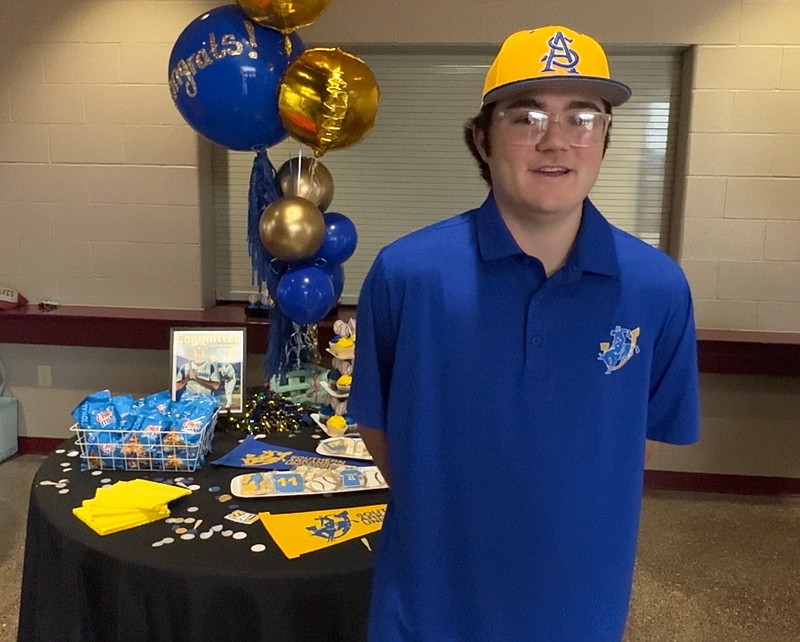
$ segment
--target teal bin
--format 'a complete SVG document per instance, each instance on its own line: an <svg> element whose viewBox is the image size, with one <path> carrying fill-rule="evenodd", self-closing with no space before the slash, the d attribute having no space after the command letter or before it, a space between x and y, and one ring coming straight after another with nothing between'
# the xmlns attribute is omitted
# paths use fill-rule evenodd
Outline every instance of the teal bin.
<svg viewBox="0 0 800 642"><path fill-rule="evenodd" d="M0 360L0 462L16 454L18 450L18 403L16 398L3 396L5 388L6 377L4 364Z"/></svg>

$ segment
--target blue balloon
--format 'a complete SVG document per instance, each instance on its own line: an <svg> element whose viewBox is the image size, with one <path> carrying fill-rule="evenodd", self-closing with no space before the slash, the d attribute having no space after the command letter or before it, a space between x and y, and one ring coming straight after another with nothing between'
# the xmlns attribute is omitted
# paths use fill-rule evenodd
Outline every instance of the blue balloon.
<svg viewBox="0 0 800 642"><path fill-rule="evenodd" d="M291 267L279 280L276 295L276 302L284 314L295 323L302 325L316 323L324 318L336 302L334 288L331 278L323 269L313 266L301 265L297 267Z"/></svg>
<svg viewBox="0 0 800 642"><path fill-rule="evenodd" d="M193 20L180 35L174 45L169 59L168 82L174 103L186 122L209 141L233 150L247 151L273 146L288 136L278 113L278 94L283 71L305 48L297 34L291 34L292 54L287 54L283 36L279 31L255 24L240 7L234 4L214 8Z"/></svg>
<svg viewBox="0 0 800 642"><path fill-rule="evenodd" d="M330 265L341 264L351 257L357 246L357 232L354 223L345 215L335 212L324 213L325 233L321 247L312 258L313 263Z"/></svg>
<svg viewBox="0 0 800 642"><path fill-rule="evenodd" d="M338 301L341 296L344 287L345 277L344 268L342 264L336 264L332 265L320 266L330 277L334 287L335 301Z"/></svg>
<svg viewBox="0 0 800 642"><path fill-rule="evenodd" d="M270 260L266 281L268 291L273 300L276 300L278 287L281 278L287 271L289 264L274 258Z"/></svg>

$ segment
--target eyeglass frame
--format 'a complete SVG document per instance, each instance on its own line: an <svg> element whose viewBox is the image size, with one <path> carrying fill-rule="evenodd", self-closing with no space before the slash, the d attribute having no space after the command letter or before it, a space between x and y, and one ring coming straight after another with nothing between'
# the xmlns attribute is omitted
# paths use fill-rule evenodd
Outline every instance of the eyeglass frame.
<svg viewBox="0 0 800 642"><path fill-rule="evenodd" d="M598 116L603 124L602 134L598 136L596 141L585 144L578 144L568 140L570 146L580 149L585 149L593 147L599 144L601 140L605 142L612 120L612 114L589 108L582 108L570 109L554 114L544 110L526 106L511 106L505 109L496 109L495 114L497 119L506 122L505 117L512 111L519 114L537 114L544 117L540 120L544 126L537 126L538 133L534 141L513 143L521 145L538 145L544 138L553 122L562 125L562 119L566 116L576 114ZM586 131L589 135L593 133L591 129ZM529 124L534 125L529 118Z"/></svg>

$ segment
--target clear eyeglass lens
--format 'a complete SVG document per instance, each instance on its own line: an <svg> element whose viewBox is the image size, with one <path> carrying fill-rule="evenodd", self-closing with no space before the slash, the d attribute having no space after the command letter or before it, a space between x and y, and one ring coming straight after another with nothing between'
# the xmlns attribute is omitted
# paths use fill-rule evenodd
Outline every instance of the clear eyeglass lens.
<svg viewBox="0 0 800 642"><path fill-rule="evenodd" d="M576 147L588 147L598 144L602 141L611 118L609 114L599 112L575 110L562 113L554 116L545 112L523 108L515 108L497 112L509 134L509 139L513 144L530 145L538 144L543 138L548 128L553 122L560 125L562 134L570 145Z"/></svg>

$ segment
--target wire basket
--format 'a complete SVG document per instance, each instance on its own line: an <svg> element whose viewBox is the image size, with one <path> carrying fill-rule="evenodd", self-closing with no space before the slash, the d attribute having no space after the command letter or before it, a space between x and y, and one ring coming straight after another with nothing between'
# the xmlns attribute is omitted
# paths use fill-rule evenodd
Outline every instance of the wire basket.
<svg viewBox="0 0 800 642"><path fill-rule="evenodd" d="M213 439L218 413L214 413L208 423L199 429L134 431L130 429L107 429L88 428L75 424L69 429L77 435L76 444L80 451L82 470L161 471L194 471L201 468L205 461L205 455L211 452Z"/></svg>

